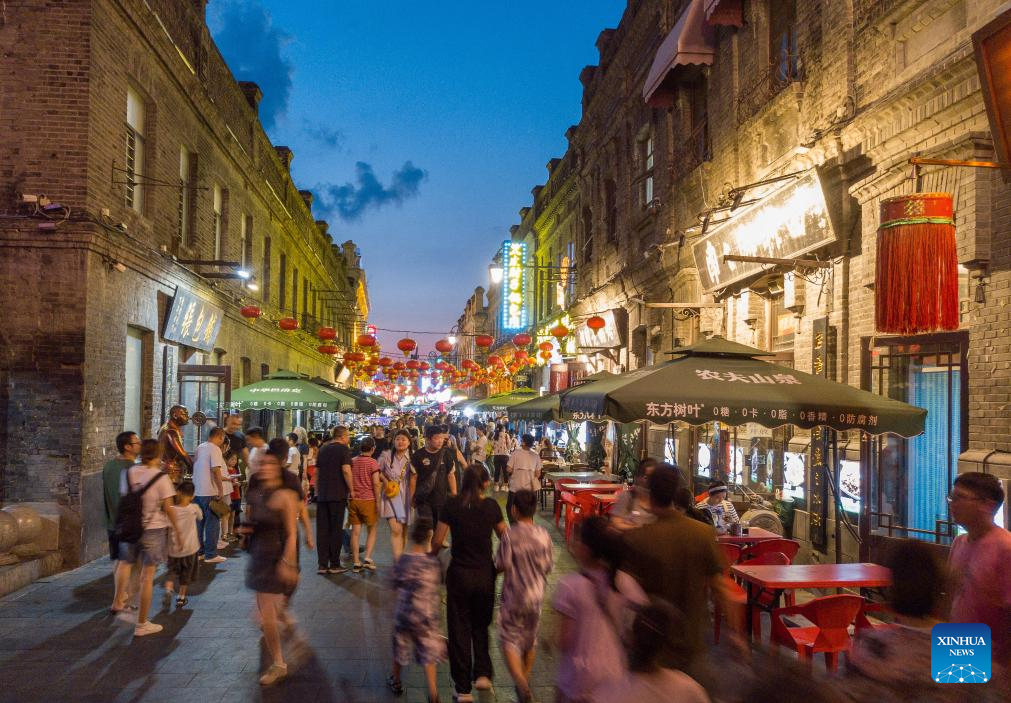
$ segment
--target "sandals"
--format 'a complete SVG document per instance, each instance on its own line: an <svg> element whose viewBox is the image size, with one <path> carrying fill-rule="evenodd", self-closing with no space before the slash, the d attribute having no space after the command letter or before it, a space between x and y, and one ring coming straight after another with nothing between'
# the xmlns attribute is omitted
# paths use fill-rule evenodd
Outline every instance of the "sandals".
<svg viewBox="0 0 1011 703"><path fill-rule="evenodd" d="M272 664L264 674L259 679L260 686L272 686L287 677L287 665L282 665Z"/></svg>
<svg viewBox="0 0 1011 703"><path fill-rule="evenodd" d="M184 596L179 596L176 600L176 608L184 606L188 603L188 598Z"/></svg>
<svg viewBox="0 0 1011 703"><path fill-rule="evenodd" d="M387 685L390 689L393 694L398 696L404 694L404 689L400 680L391 676L387 678Z"/></svg>
<svg viewBox="0 0 1011 703"><path fill-rule="evenodd" d="M361 563L357 563L357 562L353 564L353 570L356 574L361 572L363 568L363 564Z"/></svg>
<svg viewBox="0 0 1011 703"><path fill-rule="evenodd" d="M364 561L364 568L371 570L376 570L376 565L374 561L367 557Z"/></svg>

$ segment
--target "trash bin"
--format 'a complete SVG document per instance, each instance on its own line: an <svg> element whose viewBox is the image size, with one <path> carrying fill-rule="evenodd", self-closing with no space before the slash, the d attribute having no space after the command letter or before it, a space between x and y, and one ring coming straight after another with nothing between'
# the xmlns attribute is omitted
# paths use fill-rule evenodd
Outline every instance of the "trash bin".
<svg viewBox="0 0 1011 703"><path fill-rule="evenodd" d="M783 496L775 501L775 511L780 518L787 535L792 538L792 528L796 507L796 502L794 498L789 496Z"/></svg>

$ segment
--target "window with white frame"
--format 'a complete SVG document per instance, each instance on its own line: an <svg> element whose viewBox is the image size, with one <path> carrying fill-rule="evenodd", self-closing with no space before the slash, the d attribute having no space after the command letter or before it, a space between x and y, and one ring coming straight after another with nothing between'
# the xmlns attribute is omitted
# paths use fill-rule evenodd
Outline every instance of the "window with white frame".
<svg viewBox="0 0 1011 703"><path fill-rule="evenodd" d="M222 259L222 232L223 196L223 192L220 186L215 184L213 188L213 221L214 243L214 259L218 260Z"/></svg>
<svg viewBox="0 0 1011 703"><path fill-rule="evenodd" d="M127 88L126 131L125 203L129 207L140 214L143 210L143 199L144 195L142 183L145 166L145 106L142 96L131 87Z"/></svg>

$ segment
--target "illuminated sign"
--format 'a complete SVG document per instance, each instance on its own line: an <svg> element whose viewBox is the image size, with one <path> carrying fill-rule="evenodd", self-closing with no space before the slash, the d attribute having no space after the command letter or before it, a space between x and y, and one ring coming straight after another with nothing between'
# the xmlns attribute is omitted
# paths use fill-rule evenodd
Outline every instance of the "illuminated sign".
<svg viewBox="0 0 1011 703"><path fill-rule="evenodd" d="M503 242L502 253L503 278L502 282L501 327L502 331L512 331L526 329L528 324L527 310L524 304L525 286L525 268L527 251L525 243L508 241Z"/></svg>
<svg viewBox="0 0 1011 703"><path fill-rule="evenodd" d="M814 171L775 190L750 207L743 208L728 221L713 228L708 235L693 246L693 253L703 288L707 292L722 288L763 271L770 264L724 261L724 255L733 255L778 258L796 258L836 240L820 181Z"/></svg>
<svg viewBox="0 0 1011 703"><path fill-rule="evenodd" d="M206 351L212 351L221 326L223 315L222 309L199 297L192 292L181 287L178 287L172 301L162 339Z"/></svg>

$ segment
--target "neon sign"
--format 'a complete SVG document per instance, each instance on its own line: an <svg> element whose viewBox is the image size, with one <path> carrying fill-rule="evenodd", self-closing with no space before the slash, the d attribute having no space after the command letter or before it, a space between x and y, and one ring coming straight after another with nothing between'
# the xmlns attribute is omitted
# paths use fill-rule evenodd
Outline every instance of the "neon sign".
<svg viewBox="0 0 1011 703"><path fill-rule="evenodd" d="M524 304L525 282L525 266L527 250L524 242L507 241L503 242L502 253L503 276L502 287L501 318L501 330L508 331L526 329L528 322L527 310Z"/></svg>

